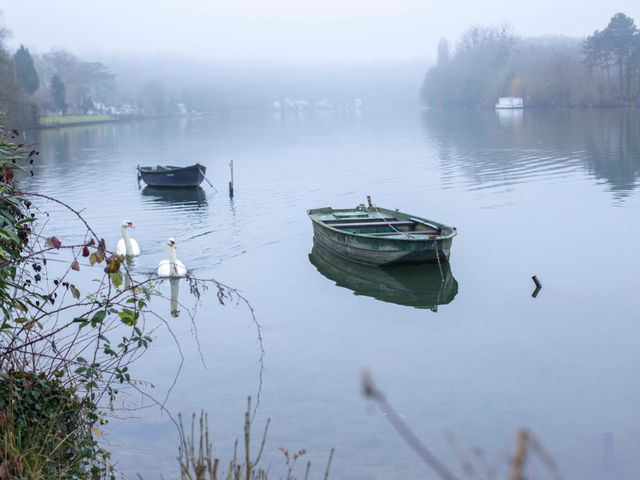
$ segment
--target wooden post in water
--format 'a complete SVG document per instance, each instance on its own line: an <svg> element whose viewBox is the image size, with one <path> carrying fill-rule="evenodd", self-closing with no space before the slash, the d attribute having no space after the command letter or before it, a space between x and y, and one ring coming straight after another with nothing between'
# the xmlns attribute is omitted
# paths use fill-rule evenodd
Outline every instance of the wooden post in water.
<svg viewBox="0 0 640 480"><path fill-rule="evenodd" d="M229 196L232 200L233 199L234 195L234 174L233 165L233 161L231 158L230 162L229 166L230 166L231 179L229 183Z"/></svg>

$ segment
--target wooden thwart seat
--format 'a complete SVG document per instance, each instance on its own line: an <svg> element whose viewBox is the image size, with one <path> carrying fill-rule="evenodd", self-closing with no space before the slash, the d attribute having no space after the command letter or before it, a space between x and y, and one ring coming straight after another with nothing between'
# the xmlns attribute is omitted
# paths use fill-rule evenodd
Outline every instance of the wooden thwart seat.
<svg viewBox="0 0 640 480"><path fill-rule="evenodd" d="M412 221L406 221L397 220L393 221L383 221L369 222L347 223L339 223L327 224L330 226L336 228L355 228L374 227L378 228L387 226L400 227L409 227L417 225Z"/></svg>
<svg viewBox="0 0 640 480"><path fill-rule="evenodd" d="M369 217L367 218L345 218L325 220L324 223L330 225L346 223L352 224L353 223L367 223L384 222L388 222L399 221L394 217Z"/></svg>
<svg viewBox="0 0 640 480"><path fill-rule="evenodd" d="M398 232L394 231L392 232L378 232L366 233L366 235L379 236L403 236L403 237L408 235L412 237L415 236L436 236L439 234L435 231L400 231Z"/></svg>

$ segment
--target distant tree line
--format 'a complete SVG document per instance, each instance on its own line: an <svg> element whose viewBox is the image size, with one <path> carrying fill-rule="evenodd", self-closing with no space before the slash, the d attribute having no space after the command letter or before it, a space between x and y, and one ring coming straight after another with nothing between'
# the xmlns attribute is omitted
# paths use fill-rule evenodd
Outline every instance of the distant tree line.
<svg viewBox="0 0 640 480"><path fill-rule="evenodd" d="M499 97L508 96L522 97L528 106L595 106L640 105L640 32L632 19L621 12L612 17L605 29L595 32L584 40L561 37L520 38L506 25L498 27L474 27L464 34L452 53L446 40L440 41L436 65L427 72L421 92L421 100L429 106L492 107Z"/></svg>
<svg viewBox="0 0 640 480"><path fill-rule="evenodd" d="M46 80L47 85L37 93L37 99L42 107L49 112L84 114L102 108L102 105L115 103L117 90L116 88L115 76L109 72L107 67L102 63L85 61L63 49L53 49L49 52L35 57L35 64L40 76Z"/></svg>
<svg viewBox="0 0 640 480"><path fill-rule="evenodd" d="M54 49L43 55L31 55L30 51L22 45L12 54L6 46L5 42L9 35L9 29L0 25L0 124L24 127L36 125L40 114L87 113L115 100L116 89L115 84L115 76L109 73L106 66L98 62L87 62L62 49Z"/></svg>
<svg viewBox="0 0 640 480"><path fill-rule="evenodd" d="M33 78L29 76L28 67L24 70L25 64L25 60L23 56L23 52L16 53L20 67L16 68L15 59L6 48L5 43L10 31L0 24L0 123L25 124L31 123L34 119L35 113L26 98L29 94L25 94L20 86L20 82L26 82L25 86L33 91L35 86Z"/></svg>
<svg viewBox="0 0 640 480"><path fill-rule="evenodd" d="M44 54L32 54L23 44L14 52L9 51L6 43L11 31L0 22L0 125L22 127L37 126L41 115L70 115L101 113L136 114L150 116L162 116L173 115L197 108L204 98L211 96L211 92L200 92L186 89L177 95L166 92L160 80L151 80L145 83L139 93L124 95L117 90L116 78L103 63L83 60L65 49L55 48Z"/></svg>
<svg viewBox="0 0 640 480"><path fill-rule="evenodd" d="M640 92L640 33L633 20L622 13L618 13L611 20L609 24L604 30L595 32L585 40L584 45L585 64L593 76L599 77L606 88L602 93L623 100L636 100ZM602 81L606 78L606 83Z"/></svg>

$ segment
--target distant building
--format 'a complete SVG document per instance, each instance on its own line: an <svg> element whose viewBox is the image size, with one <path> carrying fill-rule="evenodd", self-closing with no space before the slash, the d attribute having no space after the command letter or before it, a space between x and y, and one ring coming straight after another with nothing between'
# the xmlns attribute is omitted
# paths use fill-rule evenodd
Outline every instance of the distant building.
<svg viewBox="0 0 640 480"><path fill-rule="evenodd" d="M296 100L295 103L296 107L299 111L303 111L308 109L309 107L309 105L307 101L303 100Z"/></svg>
<svg viewBox="0 0 640 480"><path fill-rule="evenodd" d="M500 97L498 102L495 106L496 109L520 109L524 108L523 97Z"/></svg>
<svg viewBox="0 0 640 480"><path fill-rule="evenodd" d="M304 99L299 99L287 97L282 100L275 100L267 107L271 111L282 111L289 112L296 111L300 112L315 111L337 111L335 110L360 111L363 107L363 100L360 98L355 98L351 101L341 101L337 103L330 102L327 98L323 98L314 102L310 102Z"/></svg>
<svg viewBox="0 0 640 480"><path fill-rule="evenodd" d="M323 100L316 101L314 105L315 109L333 109L334 107L335 106L326 99L321 99Z"/></svg>

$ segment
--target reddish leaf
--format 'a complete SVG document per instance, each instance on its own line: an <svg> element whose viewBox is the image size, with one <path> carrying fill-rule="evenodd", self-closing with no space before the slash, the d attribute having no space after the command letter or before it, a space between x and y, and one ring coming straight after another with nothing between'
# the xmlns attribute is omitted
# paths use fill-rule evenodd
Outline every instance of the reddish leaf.
<svg viewBox="0 0 640 480"><path fill-rule="evenodd" d="M90 255L89 248L85 245L82 250L82 256L84 257L88 257Z"/></svg>
<svg viewBox="0 0 640 480"><path fill-rule="evenodd" d="M79 271L80 270L80 266L77 260L74 260L71 264L71 269L75 271Z"/></svg>
<svg viewBox="0 0 640 480"><path fill-rule="evenodd" d="M45 242L45 246L50 247L52 247L58 249L62 246L61 242L56 236L52 236L52 237L47 238Z"/></svg>
<svg viewBox="0 0 640 480"><path fill-rule="evenodd" d="M14 175L13 171L9 166L5 165L3 168L3 172L4 182L7 183L11 182L11 179L12 181Z"/></svg>

